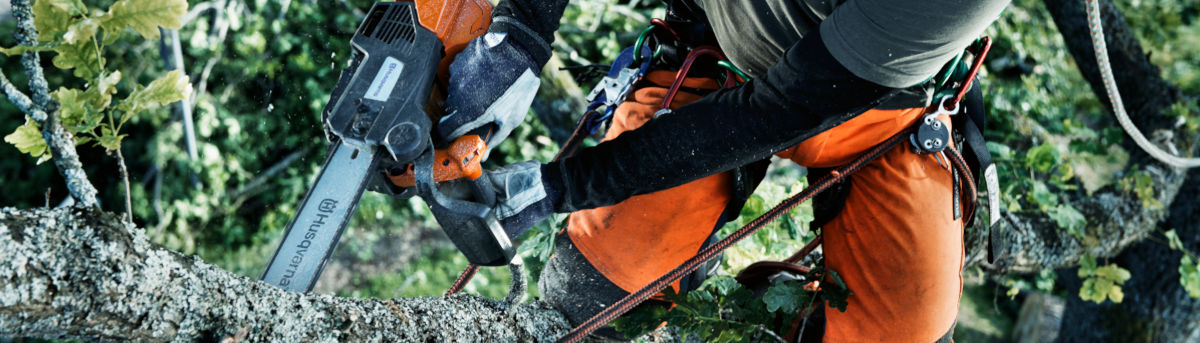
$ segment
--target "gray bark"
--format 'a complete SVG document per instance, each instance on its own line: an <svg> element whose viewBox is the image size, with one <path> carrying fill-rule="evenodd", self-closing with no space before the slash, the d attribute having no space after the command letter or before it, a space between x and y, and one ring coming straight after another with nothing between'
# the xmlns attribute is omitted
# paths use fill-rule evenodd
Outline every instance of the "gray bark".
<svg viewBox="0 0 1200 343"><path fill-rule="evenodd" d="M220 339L243 332L247 342L277 341L282 342L318 341L337 342L408 341L547 341L566 333L568 326L560 314L540 302L526 303L504 309L498 301L466 295L445 297L380 300L339 298L326 295L289 293L264 283L231 274L194 257L185 256L151 245L142 230L121 223L115 215L84 208L18 210L0 208L0 337L79 338L90 341L192 341Z"/></svg>

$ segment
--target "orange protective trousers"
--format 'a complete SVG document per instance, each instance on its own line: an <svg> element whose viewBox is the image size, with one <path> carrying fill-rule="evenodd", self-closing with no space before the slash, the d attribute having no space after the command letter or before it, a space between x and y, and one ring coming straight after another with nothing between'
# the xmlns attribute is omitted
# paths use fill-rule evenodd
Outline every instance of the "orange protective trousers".
<svg viewBox="0 0 1200 343"><path fill-rule="evenodd" d="M949 332L956 318L962 283L960 273L963 260L962 220L954 218L952 172L947 161L939 163L937 154L915 154L907 144L901 144L849 177L850 187L842 212L822 228L826 268L838 272L852 293L845 313L827 307L824 342L933 342ZM670 189L631 198L613 206L575 212L568 219L567 234L580 252L602 275L627 292L635 292L696 254L717 224L717 220L732 197L732 176L726 171ZM777 155L804 166L822 168L839 166L918 121L925 111L921 108L901 110L871 110ZM634 90L618 108L604 140L612 139L653 119L668 89L651 86ZM670 85L676 73L657 70L644 78L655 85ZM710 79L688 78L684 87L715 90L717 83ZM680 92L671 105L672 109L699 99L697 95ZM754 115L750 113L733 113L729 115Z"/></svg>

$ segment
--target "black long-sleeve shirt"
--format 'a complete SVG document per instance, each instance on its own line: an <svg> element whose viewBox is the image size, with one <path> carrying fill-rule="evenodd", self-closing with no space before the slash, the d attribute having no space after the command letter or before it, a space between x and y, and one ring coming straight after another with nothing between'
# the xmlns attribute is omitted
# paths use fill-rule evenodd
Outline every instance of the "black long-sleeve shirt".
<svg viewBox="0 0 1200 343"><path fill-rule="evenodd" d="M837 7L818 27L817 34L808 34L783 52L777 61L757 78L739 87L718 91L607 142L579 151L575 156L545 165L542 170L545 186L560 197L555 210L565 212L611 205L633 196L665 189L766 158L874 107L899 90L929 78L998 16L1009 0L960 1L956 0L921 1L915 0L851 0ZM494 17L508 17L525 24L533 32L519 31L549 42L567 1L504 0L494 10ZM744 6L760 6L740 13L757 13L753 20L788 20L784 13L772 12L769 7L781 3L805 4L804 0L745 1ZM708 14L715 30L737 30L755 25L736 25L749 19ZM759 39L755 34L716 32L724 50L753 45L731 39Z"/></svg>

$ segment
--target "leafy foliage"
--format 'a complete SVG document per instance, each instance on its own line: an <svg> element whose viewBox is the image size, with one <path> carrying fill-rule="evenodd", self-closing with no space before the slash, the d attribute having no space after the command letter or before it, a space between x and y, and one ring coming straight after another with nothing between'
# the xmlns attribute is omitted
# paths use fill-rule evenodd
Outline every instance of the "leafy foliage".
<svg viewBox="0 0 1200 343"><path fill-rule="evenodd" d="M84 20L72 26L72 30L81 25L85 27L90 32L94 34L97 26L103 26L105 30L118 31L129 26L144 38L153 40L159 38L159 27L166 29L179 29L182 24L179 19L186 13L188 5L186 0L122 0L113 4L107 13L95 19ZM84 33L83 37L90 36Z"/></svg>
<svg viewBox="0 0 1200 343"><path fill-rule="evenodd" d="M1190 250L1186 248L1176 231L1172 229L1163 233L1168 240L1168 244L1171 250L1176 250L1182 252L1182 255L1178 271L1180 275L1180 284L1188 293L1193 298L1200 298L1200 260Z"/></svg>
<svg viewBox="0 0 1200 343"><path fill-rule="evenodd" d="M4 137L4 141L14 145L19 150L23 153L30 155L37 159L37 163L40 164L50 159L51 155L48 151L48 147L45 140L42 138L39 126L30 118L26 117L26 121L24 125L20 126L12 133Z"/></svg>
<svg viewBox="0 0 1200 343"><path fill-rule="evenodd" d="M42 32L38 41L57 53L53 63L60 68L75 69L75 75L89 82L83 89L61 87L51 95L59 102L63 125L76 139L77 144L93 143L112 151L119 150L125 134L120 133L122 125L139 113L187 98L192 90L187 77L178 70L172 71L145 87L135 84L130 87L135 89L114 107L110 106L121 78L121 71L107 71L102 54L105 44L115 42L120 29L127 25L136 25L144 37L151 38L146 32L152 31L157 39L158 27L177 28L188 4L182 0L118 0L107 14L88 14L88 8L79 0L39 0L34 5L34 24ZM35 143L28 133L31 127L27 123L11 135L15 139L11 143L26 147L22 151L44 162L44 151L45 142ZM102 37L99 27L106 29Z"/></svg>
<svg viewBox="0 0 1200 343"><path fill-rule="evenodd" d="M1124 295L1121 287L1131 276L1129 271L1114 264L1109 264L1098 267L1094 257L1085 254L1080 262L1080 266L1077 273L1084 281L1079 291L1079 295L1082 299L1099 303L1109 300L1119 304L1123 299Z"/></svg>

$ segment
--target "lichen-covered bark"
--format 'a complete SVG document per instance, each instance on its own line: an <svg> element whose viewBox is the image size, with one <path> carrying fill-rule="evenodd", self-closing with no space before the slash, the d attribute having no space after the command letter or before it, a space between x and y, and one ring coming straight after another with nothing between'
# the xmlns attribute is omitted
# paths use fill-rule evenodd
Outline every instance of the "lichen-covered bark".
<svg viewBox="0 0 1200 343"><path fill-rule="evenodd" d="M196 259L151 245L141 229L123 225L115 215L84 208L18 210L0 208L0 336L55 338L80 338L90 341L209 341L244 331L248 342L278 341L283 342L319 341L330 342L420 341L492 342L497 341L547 341L566 333L568 326L560 314L541 303L525 303L505 309L497 301L465 295L447 297L381 300L338 298L325 295L289 293L261 282L237 276Z"/></svg>
<svg viewBox="0 0 1200 343"><path fill-rule="evenodd" d="M1044 214L1025 213L1021 214L1005 213L998 225L1002 226L1004 240L1008 242L1001 259L986 267L994 274L1035 272L1044 269L1066 268L1078 265L1079 259L1084 253L1099 257L1111 257L1121 252L1125 247L1142 240L1157 227L1157 223L1167 217L1166 209L1145 208L1136 196L1109 187L1090 196L1067 200L1089 219L1085 238L1081 240L1073 236ZM1142 170L1151 176L1154 181L1155 198L1162 204L1172 204L1184 180L1184 175L1179 171L1165 168L1160 165L1150 165ZM977 221L967 234L968 255L966 265L971 266L986 264L986 227L982 219ZM981 202L979 216L986 207Z"/></svg>

